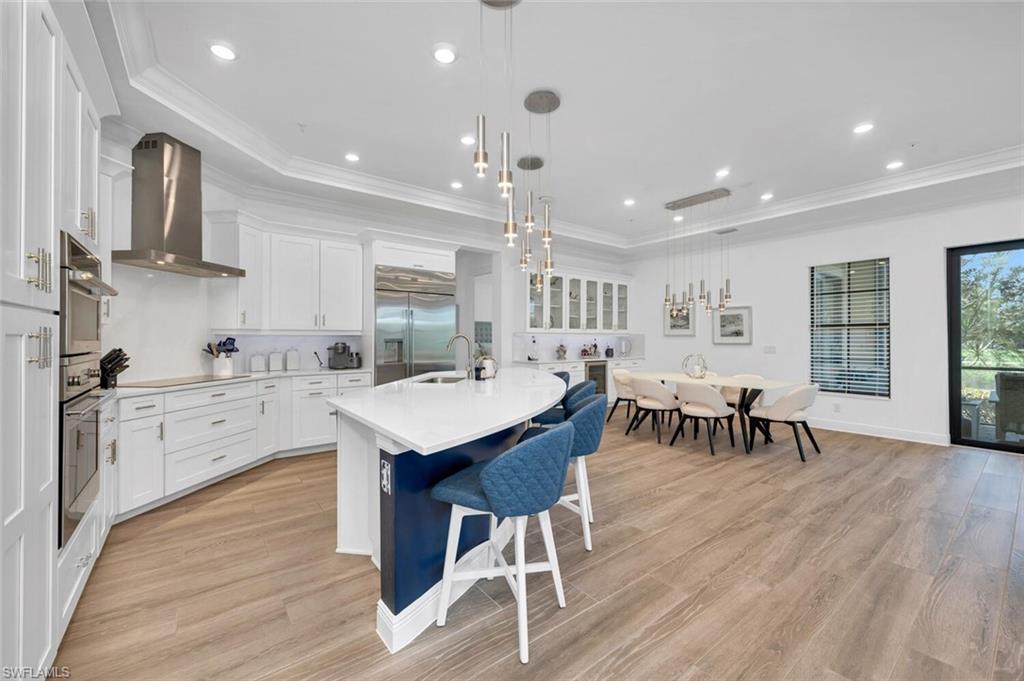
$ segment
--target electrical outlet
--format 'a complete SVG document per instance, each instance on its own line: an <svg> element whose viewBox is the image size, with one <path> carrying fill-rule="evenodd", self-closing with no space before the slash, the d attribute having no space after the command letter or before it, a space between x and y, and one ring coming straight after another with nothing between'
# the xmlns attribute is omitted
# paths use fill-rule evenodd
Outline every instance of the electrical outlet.
<svg viewBox="0 0 1024 681"><path fill-rule="evenodd" d="M841 409L841 407L840 403L836 402L835 401L832 405L832 409L833 413L840 413Z"/></svg>
<svg viewBox="0 0 1024 681"><path fill-rule="evenodd" d="M776 346L772 345L765 345L763 349L764 354L770 354L772 355L776 354L777 350Z"/></svg>

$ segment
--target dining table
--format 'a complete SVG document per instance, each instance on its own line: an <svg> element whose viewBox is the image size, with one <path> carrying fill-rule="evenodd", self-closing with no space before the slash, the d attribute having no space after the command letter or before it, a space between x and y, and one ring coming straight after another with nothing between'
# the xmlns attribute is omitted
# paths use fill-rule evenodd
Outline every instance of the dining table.
<svg viewBox="0 0 1024 681"><path fill-rule="evenodd" d="M701 378L696 378L683 371L655 371L647 370L631 372L631 377L667 383L690 383L706 385L716 388L728 387L740 389L736 409L740 423L744 451L749 454L754 433L748 426L750 409L759 396L768 391L781 391L790 390L805 383L805 381L765 378L746 376L707 375Z"/></svg>

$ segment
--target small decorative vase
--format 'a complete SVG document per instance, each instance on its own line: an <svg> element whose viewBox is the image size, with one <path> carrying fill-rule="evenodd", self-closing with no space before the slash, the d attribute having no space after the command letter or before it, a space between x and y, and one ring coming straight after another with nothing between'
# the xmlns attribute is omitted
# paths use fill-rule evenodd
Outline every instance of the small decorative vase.
<svg viewBox="0 0 1024 681"><path fill-rule="evenodd" d="M683 371L688 374L691 378L702 379L706 376L707 368L707 364L704 357L701 353L689 354L683 359L682 366Z"/></svg>

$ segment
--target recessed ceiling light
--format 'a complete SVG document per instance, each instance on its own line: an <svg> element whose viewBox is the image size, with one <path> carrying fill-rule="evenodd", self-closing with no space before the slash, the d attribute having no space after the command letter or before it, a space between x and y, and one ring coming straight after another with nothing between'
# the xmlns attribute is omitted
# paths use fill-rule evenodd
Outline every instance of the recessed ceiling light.
<svg viewBox="0 0 1024 681"><path fill-rule="evenodd" d="M904 166L904 162L899 160L895 160L890 162L885 166L889 170L895 170Z"/></svg>
<svg viewBox="0 0 1024 681"><path fill-rule="evenodd" d="M226 61L232 61L236 59L236 53L231 47L223 43L215 43L210 45L210 51L217 57Z"/></svg>
<svg viewBox="0 0 1024 681"><path fill-rule="evenodd" d="M476 138L472 135L467 135L461 136L460 141L463 145L470 146L476 143Z"/></svg>
<svg viewBox="0 0 1024 681"><path fill-rule="evenodd" d="M623 205L629 207L633 206L635 204L635 200L632 198L627 198L623 201Z"/></svg>
<svg viewBox="0 0 1024 681"><path fill-rule="evenodd" d="M222 277L226 277L229 275L226 273L221 273L220 276Z"/></svg>
<svg viewBox="0 0 1024 681"><path fill-rule="evenodd" d="M685 216L679 215L677 215L673 217L673 221L675 222L679 222L683 221L684 217Z"/></svg>
<svg viewBox="0 0 1024 681"><path fill-rule="evenodd" d="M730 172L729 168L722 168L715 172L716 177L720 179L729 176Z"/></svg>
<svg viewBox="0 0 1024 681"><path fill-rule="evenodd" d="M462 188L463 184L459 181L452 181L450 185L452 189L453 189L457 190Z"/></svg>
<svg viewBox="0 0 1024 681"><path fill-rule="evenodd" d="M759 197L763 201L768 201L772 199L773 199L774 195L770 192L766 192Z"/></svg>
<svg viewBox="0 0 1024 681"><path fill-rule="evenodd" d="M853 132L856 134L863 134L868 132L872 130L874 126L872 122L862 122L853 128Z"/></svg>
<svg viewBox="0 0 1024 681"><path fill-rule="evenodd" d="M352 162L356 162L360 160L359 155L353 152L349 152L345 154L345 160Z"/></svg>
<svg viewBox="0 0 1024 681"><path fill-rule="evenodd" d="M457 58L457 53L454 46L446 43L436 44L434 48L433 55L435 61L441 64L446 65L452 64Z"/></svg>
<svg viewBox="0 0 1024 681"><path fill-rule="evenodd" d="M160 265L164 265L166 264L165 261L161 260L155 260L156 264Z"/></svg>

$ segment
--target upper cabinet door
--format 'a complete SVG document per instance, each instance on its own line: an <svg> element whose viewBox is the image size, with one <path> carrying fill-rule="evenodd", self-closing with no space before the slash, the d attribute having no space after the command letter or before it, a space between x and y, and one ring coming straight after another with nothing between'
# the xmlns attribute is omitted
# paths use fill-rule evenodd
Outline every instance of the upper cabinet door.
<svg viewBox="0 0 1024 681"><path fill-rule="evenodd" d="M594 280L585 280L585 297L586 301L585 326L586 330L594 330L598 329L598 282Z"/></svg>
<svg viewBox="0 0 1024 681"><path fill-rule="evenodd" d="M548 311L547 315L548 323L548 328L552 330L562 330L565 326L565 288L564 284L565 280L561 275L552 274L545 278L548 289Z"/></svg>
<svg viewBox="0 0 1024 681"><path fill-rule="evenodd" d="M622 331L628 330L628 284L616 284L616 312L617 316L616 329Z"/></svg>
<svg viewBox="0 0 1024 681"><path fill-rule="evenodd" d="M80 77L72 61L65 57L60 66L59 167L59 205L58 224L61 229L71 234L76 240L83 241L89 237L87 222L80 213L80 183L82 142L81 137L82 89Z"/></svg>
<svg viewBox="0 0 1024 681"><path fill-rule="evenodd" d="M567 330L582 330L582 317L583 301L582 280L578 278L568 278L567 301L568 312L567 323Z"/></svg>
<svg viewBox="0 0 1024 681"><path fill-rule="evenodd" d="M98 115L92 106L87 94L83 92L81 99L80 121L79 188L79 219L78 223L80 230L94 254L98 255L99 239L97 220L98 195L99 151L100 123Z"/></svg>
<svg viewBox="0 0 1024 681"><path fill-rule="evenodd" d="M57 139L56 135L59 70L61 47L56 21L47 3L0 3L0 53L4 67L0 71L0 218L3 259L0 295L4 301L51 310L59 308L59 294L56 279L59 265L56 252L55 209Z"/></svg>
<svg viewBox="0 0 1024 681"><path fill-rule="evenodd" d="M264 300L263 295L264 285L263 232L244 226L239 228L238 241L238 266L246 271L246 276L237 280L238 292L238 301L237 320L239 328L260 329L263 325L263 316Z"/></svg>
<svg viewBox="0 0 1024 681"><path fill-rule="evenodd" d="M537 330L543 330L547 328L547 321L545 317L545 294L546 284L538 291L531 280L533 278L528 276L524 283L527 287L527 328L532 331Z"/></svg>
<svg viewBox="0 0 1024 681"><path fill-rule="evenodd" d="M358 245L337 242L324 241L320 243L320 328L343 331L359 331L362 327L362 248Z"/></svg>
<svg viewBox="0 0 1024 681"><path fill-rule="evenodd" d="M271 271L269 284L271 308L271 328L278 330L314 330L320 328L319 281L320 252L318 239L276 234L271 237L271 251L270 255Z"/></svg>
<svg viewBox="0 0 1024 681"><path fill-rule="evenodd" d="M603 330L613 330L615 322L614 313L614 302L615 298L613 294L614 288L614 284L610 282L600 282L600 328Z"/></svg>

